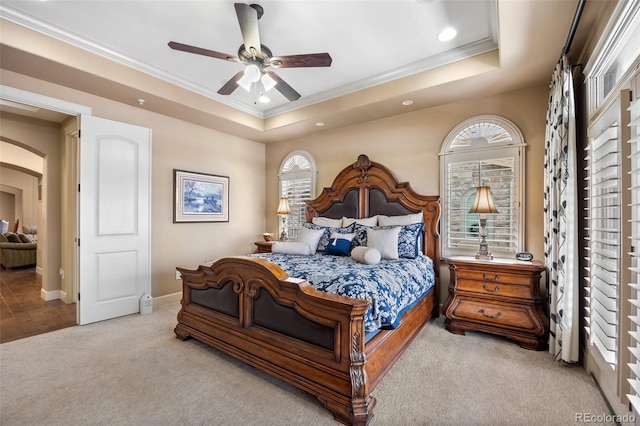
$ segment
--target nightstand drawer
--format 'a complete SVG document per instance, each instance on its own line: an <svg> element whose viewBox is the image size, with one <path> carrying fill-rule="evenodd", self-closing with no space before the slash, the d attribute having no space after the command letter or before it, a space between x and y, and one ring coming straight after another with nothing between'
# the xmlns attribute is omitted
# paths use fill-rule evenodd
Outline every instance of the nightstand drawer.
<svg viewBox="0 0 640 426"><path fill-rule="evenodd" d="M462 291L491 296L517 298L530 300L533 296L531 288L531 285L520 285L511 283L490 281L491 282L465 279L459 278L455 284L456 291Z"/></svg>
<svg viewBox="0 0 640 426"><path fill-rule="evenodd" d="M469 300L458 300L457 305L453 309L452 318L481 322L483 324L514 328L531 333L540 334L544 331L535 320L531 307L527 306L508 305L504 305L485 303L481 303Z"/></svg>
<svg viewBox="0 0 640 426"><path fill-rule="evenodd" d="M479 281L489 284L492 283L496 284L501 283L528 285L530 285L531 279L530 275L525 275L503 272L487 272L468 269L459 269L457 272L458 279L467 279Z"/></svg>

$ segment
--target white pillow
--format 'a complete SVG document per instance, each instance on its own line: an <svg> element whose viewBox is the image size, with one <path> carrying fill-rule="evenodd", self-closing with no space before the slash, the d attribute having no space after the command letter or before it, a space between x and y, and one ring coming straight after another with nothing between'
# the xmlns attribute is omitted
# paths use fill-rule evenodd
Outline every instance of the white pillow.
<svg viewBox="0 0 640 426"><path fill-rule="evenodd" d="M377 249L380 253L382 259L388 259L395 260L399 259L398 250L398 238L401 227L395 227L390 229L377 229L367 228L367 247Z"/></svg>
<svg viewBox="0 0 640 426"><path fill-rule="evenodd" d="M378 249L361 246L359 246L354 248L351 252L351 257L358 262L370 265L378 264L381 259L381 255Z"/></svg>
<svg viewBox="0 0 640 426"><path fill-rule="evenodd" d="M355 237L355 233L342 233L333 231L330 236L330 239L345 239L351 242L354 238Z"/></svg>
<svg viewBox="0 0 640 426"><path fill-rule="evenodd" d="M297 239L296 237L296 242L300 242L308 244L314 253L316 251L320 240L324 234L324 229L311 229L303 227L299 229Z"/></svg>
<svg viewBox="0 0 640 426"><path fill-rule="evenodd" d="M371 216L373 217L359 219L343 217L342 220L342 227L346 227L354 223L360 224L361 225L370 227L371 226L376 226L378 222L377 216Z"/></svg>
<svg viewBox="0 0 640 426"><path fill-rule="evenodd" d="M294 241L289 242L277 241L272 246L272 253L288 254L295 255L311 255L312 251L310 245L306 243Z"/></svg>
<svg viewBox="0 0 640 426"><path fill-rule="evenodd" d="M313 217L312 219L312 223L321 226L325 226L335 228L339 228L341 227L342 219L336 219L324 217Z"/></svg>
<svg viewBox="0 0 640 426"><path fill-rule="evenodd" d="M401 226L414 224L423 222L423 215L422 211L417 213L397 216L392 216L378 215L378 225L383 226Z"/></svg>

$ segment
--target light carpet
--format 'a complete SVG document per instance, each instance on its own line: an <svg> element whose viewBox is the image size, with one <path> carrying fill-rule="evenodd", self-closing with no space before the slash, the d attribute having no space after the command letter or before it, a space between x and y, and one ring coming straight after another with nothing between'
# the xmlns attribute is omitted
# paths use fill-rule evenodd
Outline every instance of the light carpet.
<svg viewBox="0 0 640 426"><path fill-rule="evenodd" d="M179 306L163 306L146 316L134 315L85 326L77 326L0 345L0 423L4 426L21 425L337 425L330 413L313 397L194 340L183 342L175 338L173 331ZM557 364L547 352L528 351L507 340L482 333L467 333L466 337L446 332L441 318L428 323L372 394L378 399L371 425L570 425L576 423L576 413L608 414L609 410L593 380L581 367Z"/></svg>

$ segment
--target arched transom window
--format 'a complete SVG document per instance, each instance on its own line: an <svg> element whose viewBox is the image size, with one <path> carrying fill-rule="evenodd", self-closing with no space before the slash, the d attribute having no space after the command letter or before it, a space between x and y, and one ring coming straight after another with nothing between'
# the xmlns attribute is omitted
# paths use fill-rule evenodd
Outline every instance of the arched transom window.
<svg viewBox="0 0 640 426"><path fill-rule="evenodd" d="M469 213L478 186L489 186L498 213L487 214L487 241L494 256L513 257L513 254L524 249L524 200L522 187L524 171L524 143L521 133L513 123L501 117L495 116L479 116L467 120L454 128L444 141L441 151L441 193L444 213L442 219L442 252L444 257L458 255L474 255L479 249L479 214Z"/></svg>
<svg viewBox="0 0 640 426"><path fill-rule="evenodd" d="M281 164L279 176L280 188L280 197L286 197L288 200L290 212L287 218L287 233L289 238L296 238L298 232L305 220L305 207L307 202L315 196L316 188L316 178L317 172L314 159L308 152L302 151L294 151L287 155Z"/></svg>

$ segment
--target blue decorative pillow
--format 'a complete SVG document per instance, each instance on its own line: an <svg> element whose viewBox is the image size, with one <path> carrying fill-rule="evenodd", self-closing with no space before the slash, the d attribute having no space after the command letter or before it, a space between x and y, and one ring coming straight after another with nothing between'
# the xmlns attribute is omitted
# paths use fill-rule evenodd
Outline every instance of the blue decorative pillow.
<svg viewBox="0 0 640 426"><path fill-rule="evenodd" d="M317 225L309 222L306 222L302 225L306 228L313 229L321 229L325 231L319 242L317 248L317 252L325 252L326 248L329 243L330 237L333 231L342 234L347 234L354 233L355 224L342 228L335 228Z"/></svg>
<svg viewBox="0 0 640 426"><path fill-rule="evenodd" d="M424 223L416 223L409 225L401 226L398 239L398 253L400 258L414 258L419 255L421 246L421 232L424 226ZM356 224L355 233L355 237L352 243L352 247L361 246L367 246L367 228L374 229L390 229L394 226L382 226L368 227Z"/></svg>
<svg viewBox="0 0 640 426"><path fill-rule="evenodd" d="M399 256L406 258L415 258L420 254L421 240L421 232L424 226L424 222L402 226L399 234L398 247Z"/></svg>
<svg viewBox="0 0 640 426"><path fill-rule="evenodd" d="M329 241L328 245L326 247L324 254L331 255L346 256L350 255L351 249L351 243L355 235L354 233L345 234L338 232L332 232Z"/></svg>

